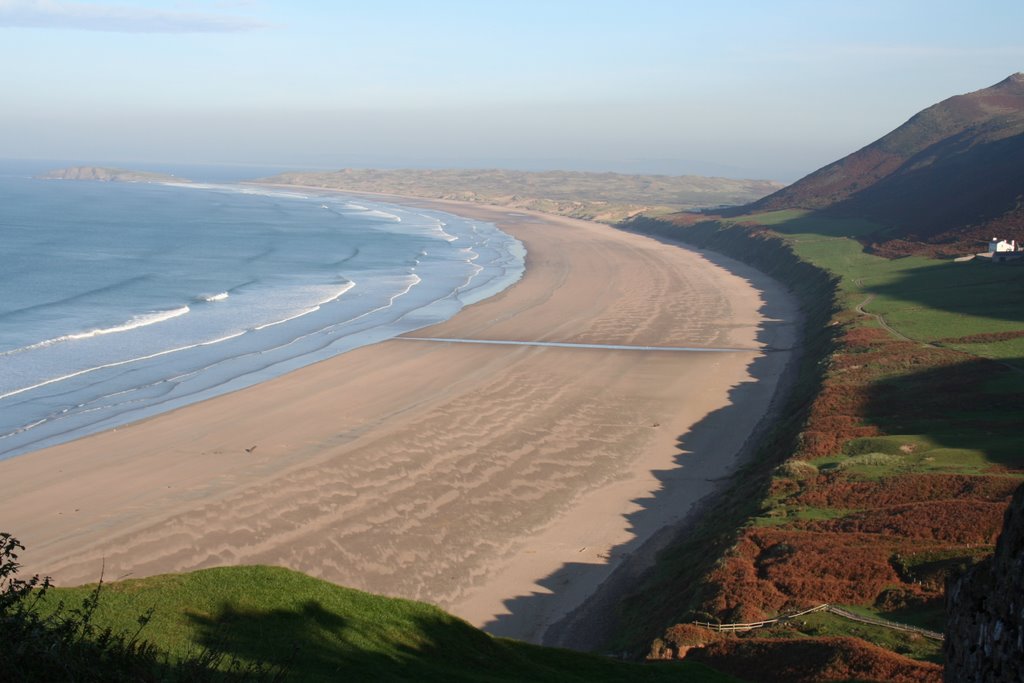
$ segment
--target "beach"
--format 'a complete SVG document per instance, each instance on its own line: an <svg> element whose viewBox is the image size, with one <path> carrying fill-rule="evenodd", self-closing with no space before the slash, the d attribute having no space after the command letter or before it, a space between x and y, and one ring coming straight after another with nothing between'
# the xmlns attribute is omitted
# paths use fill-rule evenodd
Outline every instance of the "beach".
<svg viewBox="0 0 1024 683"><path fill-rule="evenodd" d="M527 246L527 271L520 282L439 324L349 352L254 386L96 435L0 462L0 478L9 484L0 505L0 528L22 540L24 571L51 575L59 586L136 577L229 564L269 564L289 567L353 588L431 602L493 633L540 642L546 629L591 596L614 569L661 529L676 523L728 476L779 388L797 336L797 306L779 285L742 264L597 224L527 212L451 202L402 199L401 204L428 207L498 224ZM697 348L706 350L652 350L641 347Z"/></svg>

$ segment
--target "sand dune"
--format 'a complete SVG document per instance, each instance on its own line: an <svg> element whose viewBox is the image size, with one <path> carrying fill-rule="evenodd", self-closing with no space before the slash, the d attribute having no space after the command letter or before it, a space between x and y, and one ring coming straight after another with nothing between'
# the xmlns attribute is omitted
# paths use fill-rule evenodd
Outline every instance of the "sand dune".
<svg viewBox="0 0 1024 683"><path fill-rule="evenodd" d="M678 521L734 464L736 454L768 405L793 343L793 305L776 284L734 263L727 269L698 253L590 223L477 206L407 200L498 223L525 242L529 251L526 277L504 293L468 308L446 323L412 333L414 337L565 342L620 345L730 347L744 351L705 353L462 344L399 338L342 355L265 383L92 437L0 462L0 478L9 484L0 505L0 525L29 546L22 556L26 570L51 574L60 585L94 581L104 565L107 580L241 562L284 565L355 588L430 601L495 632L538 641L546 627L591 594L623 555L663 525ZM766 300L778 322L765 318Z"/></svg>

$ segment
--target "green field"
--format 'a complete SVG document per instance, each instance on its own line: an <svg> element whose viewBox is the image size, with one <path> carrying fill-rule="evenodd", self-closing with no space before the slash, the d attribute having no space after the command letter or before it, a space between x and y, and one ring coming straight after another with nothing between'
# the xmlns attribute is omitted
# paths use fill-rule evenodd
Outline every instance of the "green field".
<svg viewBox="0 0 1024 683"><path fill-rule="evenodd" d="M422 603L378 596L340 587L287 569L253 566L211 569L104 585L93 621L97 626L135 632L139 615L152 608L153 614L140 636L177 658L211 648L241 663L259 662L286 671L286 680L305 681L370 680L463 681L678 681L727 681L734 680L695 663L632 664L601 657L494 638L435 607ZM41 611L53 610L61 600L69 607L80 605L95 587L50 589Z"/></svg>
<svg viewBox="0 0 1024 683"><path fill-rule="evenodd" d="M884 324L907 339L962 353L959 365L928 368L921 359L909 359L906 367L877 368L874 395L899 396L904 409L874 416L893 442L920 444L912 457L902 456L892 469L896 471L930 471L980 473L992 465L1024 466L1016 425L1019 421L1019 397L1024 395L1024 282L1024 268L976 261L961 263L915 257L887 259L870 255L855 238L879 227L863 221L823 218L804 212L786 211L747 217L773 227L801 258L840 276L840 297L848 315L860 306L865 313L879 318L860 318L854 323L873 327ZM1017 337L996 342L963 342L963 337L1019 333ZM948 401L949 396L934 396L936 385L951 391L963 391L960 400ZM886 467L863 467L865 474L884 475ZM996 360L998 364L984 365L979 359ZM936 410L923 409L934 403Z"/></svg>
<svg viewBox="0 0 1024 683"><path fill-rule="evenodd" d="M866 300L865 312L883 317L886 323L905 336L917 341L935 343L979 357L997 359L1024 370L1024 335L1002 341L964 343L956 340L966 336L1024 331L1024 269L1014 265L996 265L980 259L963 263L919 257L889 259L872 256L856 238L879 230L881 226L862 220L826 218L802 211L791 210L745 216L743 222L751 221L770 226L783 237L800 257L841 277L840 290L844 307L852 309Z"/></svg>

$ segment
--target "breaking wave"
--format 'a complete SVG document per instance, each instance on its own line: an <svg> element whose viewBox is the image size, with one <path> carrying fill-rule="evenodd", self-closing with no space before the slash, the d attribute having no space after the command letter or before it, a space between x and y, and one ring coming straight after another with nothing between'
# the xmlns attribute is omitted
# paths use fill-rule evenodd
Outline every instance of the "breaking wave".
<svg viewBox="0 0 1024 683"><path fill-rule="evenodd" d="M126 322L114 326L103 328L97 328L82 332L73 333L45 340L11 350L0 352L0 356L10 355L46 347L61 343L89 339L100 336L121 333L156 324L185 315L191 311L190 307L186 305L175 309L148 313L135 316Z"/></svg>

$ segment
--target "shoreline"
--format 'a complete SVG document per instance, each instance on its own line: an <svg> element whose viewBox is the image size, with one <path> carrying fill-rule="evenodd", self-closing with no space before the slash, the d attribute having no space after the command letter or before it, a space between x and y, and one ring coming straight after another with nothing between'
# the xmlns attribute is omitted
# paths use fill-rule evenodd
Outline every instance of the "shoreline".
<svg viewBox="0 0 1024 683"><path fill-rule="evenodd" d="M621 562L609 571L608 577L583 601L545 629L540 645L595 652L616 637L617 609L620 602L636 591L636 586L656 571L659 554L682 539L704 521L732 484L734 471L717 480L706 495L696 500L682 518L655 531ZM734 468L741 468L755 455L760 445L758 441L772 430L775 420L779 418L792 398L801 360L806 352L802 335L796 334L790 341L792 347L772 389L767 407L734 457ZM753 274L753 280L775 287L783 287L780 283L755 268L729 256L663 237L653 237L667 246L699 251ZM806 322L797 305L792 323L801 329ZM742 410L742 404L735 403L725 410ZM701 427L706 430L715 428L709 424Z"/></svg>
<svg viewBox="0 0 1024 683"><path fill-rule="evenodd" d="M10 371L1 383L0 461L124 425L255 384L299 367L447 319L460 309L518 281L525 264L521 245L492 226L446 214L392 206L386 220L346 212L353 199L320 197L270 201L284 206L280 221L308 220L327 234L336 226L334 237L319 237L315 227L305 233L325 246L317 255L344 252L345 261L330 265L306 263L311 273L301 273L302 266L286 263L281 277L268 274L266 265L229 264L227 273L219 273L216 297L200 282L193 287L171 287L168 300L145 302L146 290L119 311L107 311L104 320L76 321L72 310L62 330L47 329L16 336L0 363ZM410 262L396 258L388 274L371 261L369 274L358 261L360 251L371 254L378 239L394 232L406 234L391 253L407 245ZM251 204L250 194L301 197L300 193L236 185L199 193L207 204L225 194L232 211ZM161 268L145 264L132 271L159 281ZM300 254L304 240L292 237L280 245L282 254L290 248ZM326 201L335 209L309 217L298 212L327 206ZM171 188L174 199L187 199L179 188ZM262 229L252 239L273 241ZM213 309L208 303L231 299ZM379 205L360 198L369 208Z"/></svg>
<svg viewBox="0 0 1024 683"><path fill-rule="evenodd" d="M622 559L664 526L678 523L736 463L736 455L773 395L789 352L712 354L482 345L396 339L358 349L261 384L101 434L0 463L0 474L23 484L0 508L27 547L25 569L53 574L60 582L95 580L104 557L110 579L224 564L278 563L357 588L433 602L491 632L539 642L549 627L593 594ZM726 271L699 253L595 224L524 211L439 200L373 195L400 203L492 222L527 245L527 267L523 279L501 293L465 308L450 320L414 333L419 337L663 346L785 347L793 323L762 321L763 296L743 277ZM777 284L767 298L795 310ZM707 428L732 405L724 431ZM704 435L689 435L695 425L705 425ZM329 193L330 189L287 187Z"/></svg>

